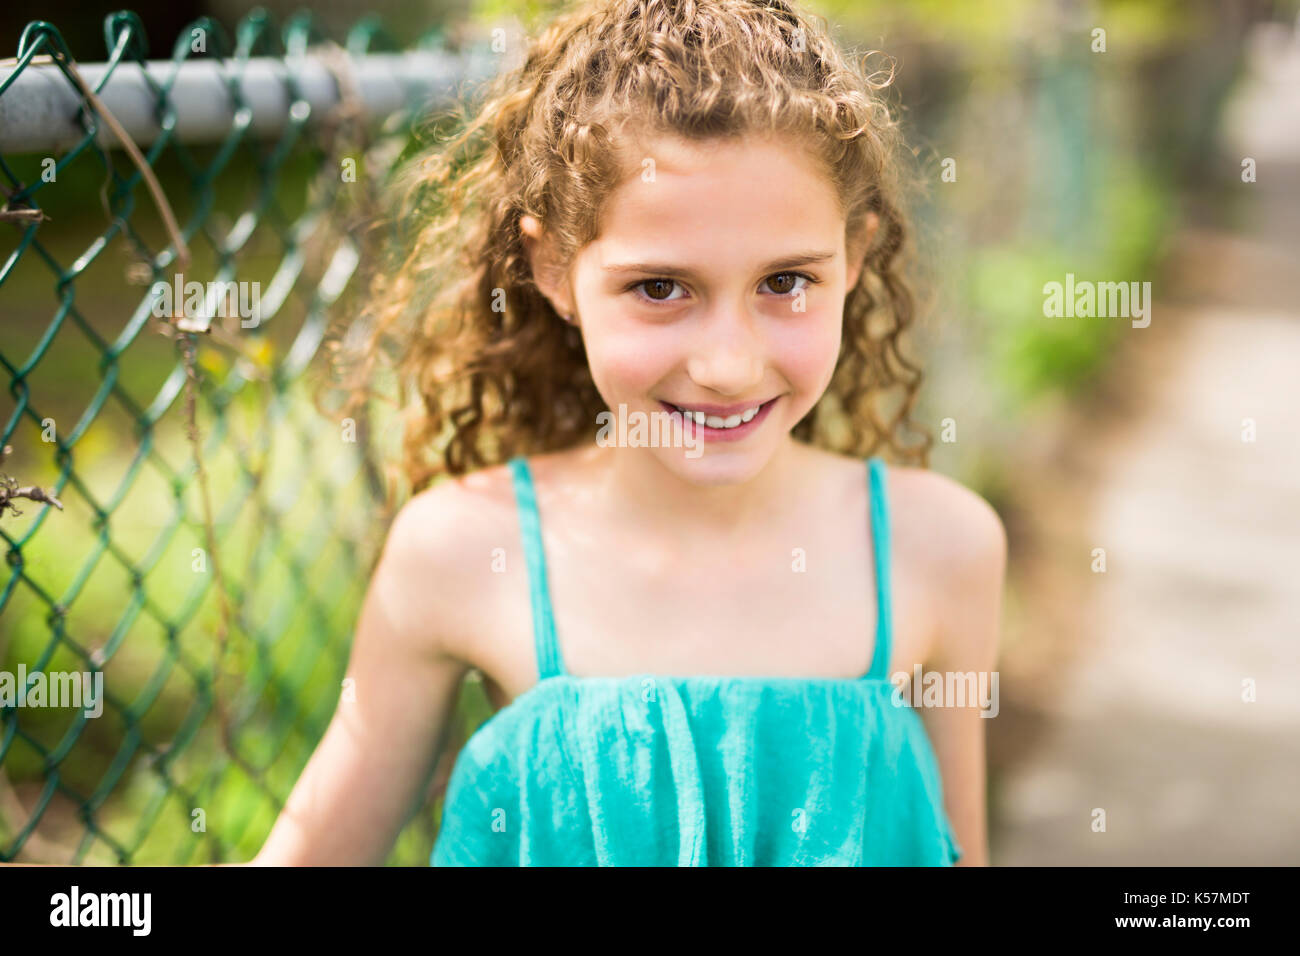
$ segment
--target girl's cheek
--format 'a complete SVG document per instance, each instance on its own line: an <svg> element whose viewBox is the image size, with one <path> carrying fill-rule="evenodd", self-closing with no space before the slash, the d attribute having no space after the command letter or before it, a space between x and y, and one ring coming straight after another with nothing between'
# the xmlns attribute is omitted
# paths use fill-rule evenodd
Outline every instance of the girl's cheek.
<svg viewBox="0 0 1300 956"><path fill-rule="evenodd" d="M587 352L594 382L604 398L635 392L642 392L660 382L677 364L677 353L670 337L641 334L625 330L612 336L603 336L587 342Z"/></svg>
<svg viewBox="0 0 1300 956"><path fill-rule="evenodd" d="M773 339L772 363L796 389L821 392L829 382L836 366L842 337L840 320L832 316L822 317L807 316L805 321L798 321L780 329Z"/></svg>

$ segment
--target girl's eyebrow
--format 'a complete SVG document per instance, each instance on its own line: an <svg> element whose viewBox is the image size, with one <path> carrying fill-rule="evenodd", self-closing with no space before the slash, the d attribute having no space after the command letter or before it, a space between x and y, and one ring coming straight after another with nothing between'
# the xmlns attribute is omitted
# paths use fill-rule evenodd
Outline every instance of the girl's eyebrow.
<svg viewBox="0 0 1300 956"><path fill-rule="evenodd" d="M602 266L602 271L614 273L627 272L652 273L656 275L680 277L691 277L694 271L688 268L658 263L622 263ZM777 271L833 258L837 254L833 251L811 251L773 260L760 268L765 272Z"/></svg>

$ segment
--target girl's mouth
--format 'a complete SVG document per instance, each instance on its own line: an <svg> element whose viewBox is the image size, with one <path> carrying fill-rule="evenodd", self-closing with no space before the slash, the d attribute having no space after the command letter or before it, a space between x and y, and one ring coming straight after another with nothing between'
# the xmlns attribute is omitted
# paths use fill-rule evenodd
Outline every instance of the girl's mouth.
<svg viewBox="0 0 1300 956"><path fill-rule="evenodd" d="M679 407L661 400L659 404L681 424L686 435L694 435L707 441L737 441L756 430L780 398L779 396L743 412L725 418Z"/></svg>

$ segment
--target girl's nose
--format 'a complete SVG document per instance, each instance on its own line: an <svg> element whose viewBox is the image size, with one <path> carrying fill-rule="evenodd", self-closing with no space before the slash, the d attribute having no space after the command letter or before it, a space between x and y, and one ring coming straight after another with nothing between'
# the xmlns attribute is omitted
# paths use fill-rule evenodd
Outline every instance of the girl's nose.
<svg viewBox="0 0 1300 956"><path fill-rule="evenodd" d="M687 362L687 373L694 383L722 394L742 394L751 392L761 382L764 368L761 346L747 326L747 322L731 323L731 329L721 335L714 334L708 343L695 350Z"/></svg>

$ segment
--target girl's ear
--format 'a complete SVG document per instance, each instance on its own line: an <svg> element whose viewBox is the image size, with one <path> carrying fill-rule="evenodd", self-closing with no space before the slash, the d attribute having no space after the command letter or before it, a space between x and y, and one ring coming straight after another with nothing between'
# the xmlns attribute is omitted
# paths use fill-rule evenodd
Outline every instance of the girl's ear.
<svg viewBox="0 0 1300 956"><path fill-rule="evenodd" d="M879 216L873 212L867 214L861 227L850 236L846 250L848 265L846 289L852 289L857 283L867 253L872 247L879 225Z"/></svg>
<svg viewBox="0 0 1300 956"><path fill-rule="evenodd" d="M525 213L520 219L520 227L523 241L537 287L561 316L572 315L574 311L570 289L562 267L557 261L552 244L538 219Z"/></svg>

